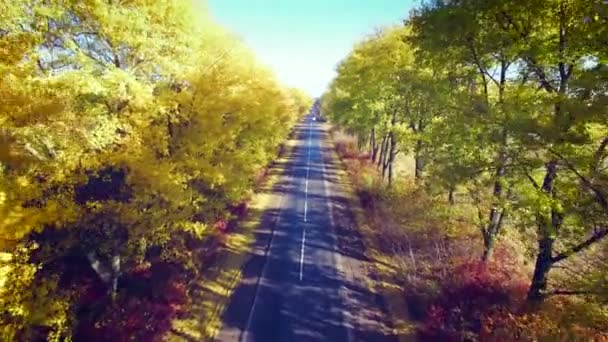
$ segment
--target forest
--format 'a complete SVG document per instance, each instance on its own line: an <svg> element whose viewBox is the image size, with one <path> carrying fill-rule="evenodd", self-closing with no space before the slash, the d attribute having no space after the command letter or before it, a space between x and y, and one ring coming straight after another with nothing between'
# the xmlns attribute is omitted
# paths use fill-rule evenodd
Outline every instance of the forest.
<svg viewBox="0 0 608 342"><path fill-rule="evenodd" d="M421 335L433 340L602 340L608 337L608 150L608 2L597 0L460 0L456 1L425 1L399 26L377 31L358 43L337 68L337 76L322 99L323 111L338 128L335 132L336 148L349 170L379 245L379 254L395 267L394 276L409 307L410 319L420 322Z"/></svg>
<svg viewBox="0 0 608 342"><path fill-rule="evenodd" d="M3 341L127 340L160 340L171 326L171 320L189 308L193 280L201 270L215 234L228 227L237 206L249 197L268 164L275 158L295 122L307 111L312 101L301 91L282 86L242 43L213 22L204 5L196 6L189 0L64 1L0 0L0 255L0 335Z"/></svg>

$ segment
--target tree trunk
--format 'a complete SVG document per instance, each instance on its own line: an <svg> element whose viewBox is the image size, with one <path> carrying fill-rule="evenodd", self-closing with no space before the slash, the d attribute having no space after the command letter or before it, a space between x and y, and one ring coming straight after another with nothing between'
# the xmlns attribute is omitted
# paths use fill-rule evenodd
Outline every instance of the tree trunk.
<svg viewBox="0 0 608 342"><path fill-rule="evenodd" d="M423 177L424 163L422 154L423 144L422 140L418 140L416 141L415 152L415 178L416 182L417 182L421 181Z"/></svg>
<svg viewBox="0 0 608 342"><path fill-rule="evenodd" d="M527 296L528 302L535 304L542 303L545 297L545 292L547 288L547 279L548 273L553 265L552 260L552 253L554 240L549 236L545 236L539 240L538 245L539 251L537 256L532 281ZM541 225L540 229L547 231L550 230L550 223L545 221Z"/></svg>
<svg viewBox="0 0 608 342"><path fill-rule="evenodd" d="M120 275L120 264L121 266L120 255L117 253L113 254L111 258L109 267L102 259L100 259L95 251L91 251L85 254L92 268L97 274L102 281L108 288L108 292L111 298L114 299L116 295L118 286L118 279Z"/></svg>
<svg viewBox="0 0 608 342"><path fill-rule="evenodd" d="M482 257L482 261L485 265L489 261L494 243L494 239L487 233L489 232L484 231L482 235L483 235L484 248L483 251Z"/></svg>
<svg viewBox="0 0 608 342"><path fill-rule="evenodd" d="M384 162L387 148L386 145L388 138L388 137L389 136L385 135L382 140L381 144L381 148L379 157L377 163L377 167L379 168L384 165Z"/></svg>
<svg viewBox="0 0 608 342"><path fill-rule="evenodd" d="M490 211L490 215L487 227L485 228L483 236L484 247L484 251L481 259L484 263L489 261L492 254L492 248L494 248L494 241L499 233L502 226L502 221L505 214L505 209L499 210L499 205L498 201L502 198L503 188L499 181L494 182L494 203Z"/></svg>
<svg viewBox="0 0 608 342"><path fill-rule="evenodd" d="M393 165L392 160L389 164L388 169L388 186L389 188L392 187L393 175Z"/></svg>
<svg viewBox="0 0 608 342"><path fill-rule="evenodd" d="M390 187L392 186L393 174L393 164L396 154L396 142L395 135L392 131L390 134L390 147L388 155L388 186Z"/></svg>
<svg viewBox="0 0 608 342"><path fill-rule="evenodd" d="M528 302L534 304L542 303L546 296L548 274L555 262L553 258L553 245L555 240L558 235L563 219L563 215L552 208L550 220L543 212L537 212L538 232L539 237L538 246L539 249L536 261L532 282L529 289L527 297ZM559 87L556 91L562 96L568 92L568 81L572 73L573 66L567 67L566 63L563 58L566 48L566 36L567 32L566 15L564 3L560 2L559 14L560 18L559 37L559 44L558 48L561 59L557 64L559 72ZM555 191L554 186L558 170L558 160L552 158L546 165L545 175L542 186L540 190L551 197L555 197ZM565 120L561 100L558 100L554 105L554 121L560 134L566 133L572 124L570 119ZM542 85L550 94L555 91L539 68L535 68ZM561 138L558 142L563 142Z"/></svg>
<svg viewBox="0 0 608 342"><path fill-rule="evenodd" d="M372 163L375 163L378 153L378 149L379 149L378 145L376 141L376 136L375 127L373 127L371 132L370 143L370 155Z"/></svg>
<svg viewBox="0 0 608 342"><path fill-rule="evenodd" d="M552 256L553 252L553 246L556 236L561 225L561 216L555 210L551 210L551 219L547 218L542 212L537 215L539 240L538 241L538 248L539 248L532 280L527 297L528 302L535 304L541 303L545 297L545 291L547 287L547 276L553 264ZM546 171L541 190L545 193L553 196L554 192L554 183L557 173L557 160L551 160L546 167Z"/></svg>
<svg viewBox="0 0 608 342"><path fill-rule="evenodd" d="M455 205L455 195L454 197L455 190L455 186L451 185L448 191L448 201L451 206Z"/></svg>
<svg viewBox="0 0 608 342"><path fill-rule="evenodd" d="M492 207L490 210L488 223L483 233L484 241L484 252L482 256L482 262L486 263L491 256L491 251L494 245L494 240L499 233L502 225L503 218L505 213L505 209L500 210L500 201L502 201L504 189L502 183L502 178L504 174L504 166L500 164L496 171L493 194L493 202Z"/></svg>
<svg viewBox="0 0 608 342"><path fill-rule="evenodd" d="M97 274L102 281L106 284L110 283L111 279L111 272L97 255L95 251L89 251L86 255L91 267Z"/></svg>
<svg viewBox="0 0 608 342"><path fill-rule="evenodd" d="M387 152L385 152L384 159L382 163L382 178L383 180L386 179L386 175L388 168L389 164L388 159L389 161L389 153Z"/></svg>
<svg viewBox="0 0 608 342"><path fill-rule="evenodd" d="M485 233L487 234L483 234L484 240L484 248L481 260L483 264L487 264L490 259L492 255L494 244L495 239L494 236L489 235L491 234Z"/></svg>
<svg viewBox="0 0 608 342"><path fill-rule="evenodd" d="M369 157L372 162L374 162L374 158L373 154L374 148L374 129L372 128L370 132L369 147Z"/></svg>
<svg viewBox="0 0 608 342"><path fill-rule="evenodd" d="M507 156L507 150L508 136L505 128L501 128L501 139L499 148L499 152L496 158L496 169L494 177L494 186L493 191L492 206L490 210L488 224L484 232L484 252L482 256L482 262L486 263L491 256L491 251L494 245L494 240L500 231L505 210L502 206L501 202L503 201L504 194L503 179L506 172ZM506 75L507 67L505 62L501 62L501 75L499 87L499 96L498 105L502 107L504 95L504 85L506 81Z"/></svg>
<svg viewBox="0 0 608 342"><path fill-rule="evenodd" d="M383 157L382 160L382 176L383 180L386 179L387 172L389 167L391 154L390 155L392 143L391 135L389 133L386 138L386 144Z"/></svg>
<svg viewBox="0 0 608 342"><path fill-rule="evenodd" d="M392 113L391 123L389 137L387 158L387 162L386 167L388 167L388 186L391 187L393 178L393 163L397 152L396 149L397 143L396 136L393 130L397 122L396 111L393 110Z"/></svg>
<svg viewBox="0 0 608 342"><path fill-rule="evenodd" d="M505 209L501 205L504 195L503 178L506 172L507 156L508 133L505 128L501 128L501 137L499 151L496 160L496 171L494 176L493 201L490 211L488 224L484 232L484 251L482 257L482 262L487 263L490 259L496 236L499 234L505 213ZM498 106L502 108L504 100L504 95L506 80L506 75L508 67L508 63L503 59L501 62L499 87L498 92Z"/></svg>
<svg viewBox="0 0 608 342"><path fill-rule="evenodd" d="M112 257L111 268L112 272L111 291L111 295L113 301L116 297L118 285L118 279L120 275L121 259L119 254L115 253Z"/></svg>

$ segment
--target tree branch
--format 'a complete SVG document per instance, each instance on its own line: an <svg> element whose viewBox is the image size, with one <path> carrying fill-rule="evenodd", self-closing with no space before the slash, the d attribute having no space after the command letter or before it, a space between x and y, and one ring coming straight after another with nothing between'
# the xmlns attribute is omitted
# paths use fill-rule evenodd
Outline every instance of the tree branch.
<svg viewBox="0 0 608 342"><path fill-rule="evenodd" d="M562 295L592 295L597 294L599 293L594 291L578 290L553 290L555 291L547 292L546 294L547 296Z"/></svg>
<svg viewBox="0 0 608 342"><path fill-rule="evenodd" d="M528 57L524 59L539 79L540 85L544 89L549 92L555 92L555 89L547 79L547 77L544 71L538 64L532 56L528 56ZM528 33L525 29L521 31L517 30L517 26L512 18L509 14L503 11L501 13L508 23L508 25L512 26L519 34L520 38L524 40L527 43L529 43L528 37Z"/></svg>
<svg viewBox="0 0 608 342"><path fill-rule="evenodd" d="M586 187L592 191L602 207L608 215L608 201L602 191L598 189L584 176L579 172L573 164L558 152L550 148L549 147L549 151L563 161L567 167L569 169L581 180Z"/></svg>
<svg viewBox="0 0 608 342"><path fill-rule="evenodd" d="M564 260L570 256L570 255L575 254L589 247L595 243L600 241L608 235L608 229L604 229L598 231L592 235L592 237L572 248L569 251L561 253L557 255L551 259L552 263L557 263Z"/></svg>
<svg viewBox="0 0 608 342"><path fill-rule="evenodd" d="M486 79L486 75L488 75L489 76L487 72L484 67L483 67L479 58L476 51L474 44L473 39L469 37L467 40L468 44L469 42L469 47L471 51L475 65L476 65L482 77L484 90L485 100L487 106L488 104L488 84Z"/></svg>
<svg viewBox="0 0 608 342"><path fill-rule="evenodd" d="M521 164L520 166L524 172L525 175L532 184L537 190L540 190L540 186L532 176L529 172L525 165Z"/></svg>
<svg viewBox="0 0 608 342"><path fill-rule="evenodd" d="M599 168L602 164L603 158L604 160L604 155L606 148L608 145L608 137L606 137L601 141L600 145L594 154L593 164L591 166L591 171L592 175L591 180L593 180Z"/></svg>

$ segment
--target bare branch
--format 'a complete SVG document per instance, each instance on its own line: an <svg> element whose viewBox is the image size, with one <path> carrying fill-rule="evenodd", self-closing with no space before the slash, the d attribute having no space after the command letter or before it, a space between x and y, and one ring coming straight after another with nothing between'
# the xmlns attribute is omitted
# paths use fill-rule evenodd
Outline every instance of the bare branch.
<svg viewBox="0 0 608 342"><path fill-rule="evenodd" d="M539 78L540 86L544 89L549 92L555 92L556 90L547 79L547 76L543 69L539 66L537 61L532 56L528 56L528 57L524 59L529 66L537 76ZM500 13L506 19L508 23L507 28L510 24L517 32L517 28L518 28L513 19L509 14L504 11ZM523 29L518 32L521 39L528 43L529 43L527 30Z"/></svg>
<svg viewBox="0 0 608 342"><path fill-rule="evenodd" d="M580 290L576 291L572 290L555 290L550 292L546 293L547 296L562 295L592 295L599 294L598 292L594 291Z"/></svg>
<svg viewBox="0 0 608 342"><path fill-rule="evenodd" d="M529 172L527 168L522 164L520 167L524 172L525 175L534 187L538 190L540 190L540 186L532 176Z"/></svg>
<svg viewBox="0 0 608 342"><path fill-rule="evenodd" d="M600 241L608 235L608 229L604 229L596 232L588 239L574 247L569 250L569 251L561 253L552 258L551 260L554 264L564 260L570 256L570 255L575 254L587 248Z"/></svg>
<svg viewBox="0 0 608 342"><path fill-rule="evenodd" d="M549 149L550 152L559 158L564 162L568 169L572 171L583 183L588 189L592 191L602 207L608 215L608 201L605 195L601 190L596 188L588 179L579 172L573 164L562 155L558 152L550 148Z"/></svg>
<svg viewBox="0 0 608 342"><path fill-rule="evenodd" d="M604 154L605 154L606 147L608 146L608 137L606 137L601 141L600 145L596 151L594 155L593 163L591 166L591 173L592 175L591 180L593 180L594 179L596 174L599 170L598 170L602 164L603 159L605 158Z"/></svg>

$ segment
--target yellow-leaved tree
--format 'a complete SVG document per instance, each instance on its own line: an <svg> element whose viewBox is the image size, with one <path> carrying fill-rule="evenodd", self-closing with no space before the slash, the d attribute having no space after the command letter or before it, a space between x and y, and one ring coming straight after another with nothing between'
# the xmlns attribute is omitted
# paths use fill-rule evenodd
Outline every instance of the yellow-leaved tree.
<svg viewBox="0 0 608 342"><path fill-rule="evenodd" d="M0 334L10 340L69 339L75 334L103 333L105 337L128 336L141 339L161 334L171 320L172 309L163 308L161 322L150 322L141 317L159 308L142 304L131 310L134 284L158 262L175 265L182 270L197 272L189 263L187 241L201 241L213 234L213 222L226 215L226 207L243 199L252 189L254 176L274 158L279 145L310 103L304 94L282 87L241 44L210 21L205 12L185 0L71 1L0 0L0 167ZM127 308L120 313L112 312L119 302Z"/></svg>

